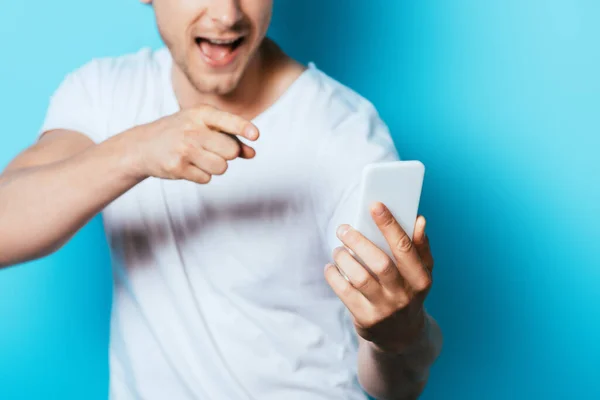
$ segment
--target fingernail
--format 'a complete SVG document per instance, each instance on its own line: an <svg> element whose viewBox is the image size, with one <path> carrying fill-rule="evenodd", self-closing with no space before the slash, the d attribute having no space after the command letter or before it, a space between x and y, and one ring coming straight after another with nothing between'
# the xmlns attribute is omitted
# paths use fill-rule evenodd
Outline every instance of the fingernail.
<svg viewBox="0 0 600 400"><path fill-rule="evenodd" d="M376 202L372 208L372 211L375 216L380 216L385 212L385 208L383 204L378 202L377 204Z"/></svg>
<svg viewBox="0 0 600 400"><path fill-rule="evenodd" d="M352 228L348 225L345 224L338 227L337 232L338 237L342 237Z"/></svg>
<svg viewBox="0 0 600 400"><path fill-rule="evenodd" d="M244 130L244 134L247 138L251 140L255 140L258 136L258 132L256 128L252 125L248 125Z"/></svg>

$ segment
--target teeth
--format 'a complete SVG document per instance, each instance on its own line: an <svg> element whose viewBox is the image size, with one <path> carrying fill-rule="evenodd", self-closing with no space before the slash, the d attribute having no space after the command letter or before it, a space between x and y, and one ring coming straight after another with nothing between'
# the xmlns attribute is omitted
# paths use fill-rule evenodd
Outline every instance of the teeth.
<svg viewBox="0 0 600 400"><path fill-rule="evenodd" d="M213 44L220 45L230 45L239 39L226 40L208 39L209 42Z"/></svg>

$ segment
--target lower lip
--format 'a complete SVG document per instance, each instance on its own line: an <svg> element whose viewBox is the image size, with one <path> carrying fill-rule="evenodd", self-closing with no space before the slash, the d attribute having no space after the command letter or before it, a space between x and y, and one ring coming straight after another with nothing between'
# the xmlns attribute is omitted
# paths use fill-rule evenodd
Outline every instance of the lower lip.
<svg viewBox="0 0 600 400"><path fill-rule="evenodd" d="M220 68L228 66L234 62L241 49L244 45L244 41L236 47L236 49L231 52L221 59L215 60L205 55L200 46L200 44L197 44L198 48L203 59L205 63L212 67L216 68Z"/></svg>

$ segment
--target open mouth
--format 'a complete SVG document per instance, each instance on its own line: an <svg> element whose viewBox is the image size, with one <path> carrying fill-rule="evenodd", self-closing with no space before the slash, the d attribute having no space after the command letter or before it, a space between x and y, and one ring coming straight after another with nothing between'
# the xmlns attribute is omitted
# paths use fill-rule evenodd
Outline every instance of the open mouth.
<svg viewBox="0 0 600 400"><path fill-rule="evenodd" d="M245 36L239 36L239 37L227 39L219 39L200 37L196 37L195 41L199 48L206 62L212 66L224 66L232 62L237 54L239 49L245 40Z"/></svg>

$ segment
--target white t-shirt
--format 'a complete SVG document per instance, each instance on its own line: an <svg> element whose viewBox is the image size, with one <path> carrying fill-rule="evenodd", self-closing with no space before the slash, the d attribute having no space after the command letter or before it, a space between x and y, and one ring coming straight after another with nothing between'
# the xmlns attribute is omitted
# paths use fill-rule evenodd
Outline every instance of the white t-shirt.
<svg viewBox="0 0 600 400"><path fill-rule="evenodd" d="M324 265L331 260L331 250L340 244L334 234L339 223L353 223L357 203L356 196L362 169L368 163L398 159L389 131L370 102L310 65L277 102L254 120L262 135L253 146L258 154L253 160L234 160L225 175L215 177L209 185L149 178L110 204L102 213L113 259L114 287L110 347L110 395L113 400L137 399L276 400L350 400L367 398L357 381L357 337L346 309L327 284L323 274ZM128 129L179 111L170 78L172 59L166 48L153 52L147 48L135 54L113 59L96 59L68 76L53 96L42 132L59 128L80 131L97 143Z"/></svg>

